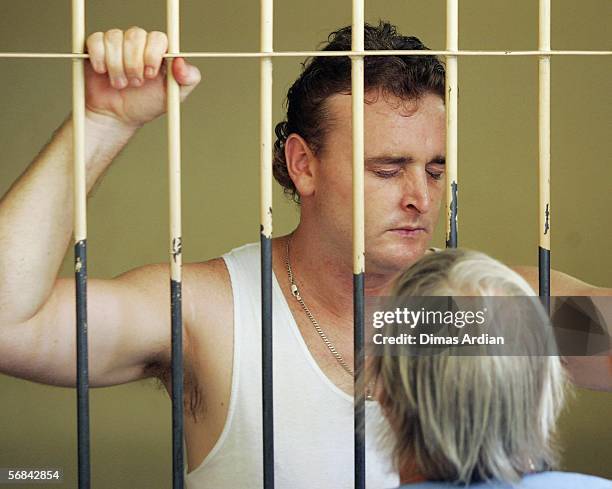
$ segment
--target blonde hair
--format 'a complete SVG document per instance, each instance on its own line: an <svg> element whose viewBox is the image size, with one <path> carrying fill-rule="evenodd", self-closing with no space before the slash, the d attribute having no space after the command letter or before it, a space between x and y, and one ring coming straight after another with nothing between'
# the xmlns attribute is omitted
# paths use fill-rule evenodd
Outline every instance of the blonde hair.
<svg viewBox="0 0 612 489"><path fill-rule="evenodd" d="M385 346L383 353L370 359L367 376L375 376L378 398L390 429L381 438L392 452L397 469L410 465L428 480L441 480L462 483L491 479L513 482L518 481L525 473L550 469L557 460L551 436L564 399L565 379L559 357L531 355L522 357L500 356L455 356L444 353L429 355L392 354ZM535 296L534 292L524 279L504 265L482 253L461 249L449 249L424 257L405 272L396 282L395 297L476 295L481 296Z"/></svg>

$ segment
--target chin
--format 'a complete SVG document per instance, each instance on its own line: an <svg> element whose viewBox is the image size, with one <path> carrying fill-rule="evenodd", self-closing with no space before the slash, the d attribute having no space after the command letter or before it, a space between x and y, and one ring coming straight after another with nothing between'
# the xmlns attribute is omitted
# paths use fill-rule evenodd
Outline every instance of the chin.
<svg viewBox="0 0 612 489"><path fill-rule="evenodd" d="M371 254L368 261L370 267L366 262L366 273L369 271L374 272L376 271L384 273L398 273L403 271L411 266L423 256L427 245L423 245L418 247L413 247L409 249L404 248L400 250L394 250L384 254L376 253L373 257Z"/></svg>

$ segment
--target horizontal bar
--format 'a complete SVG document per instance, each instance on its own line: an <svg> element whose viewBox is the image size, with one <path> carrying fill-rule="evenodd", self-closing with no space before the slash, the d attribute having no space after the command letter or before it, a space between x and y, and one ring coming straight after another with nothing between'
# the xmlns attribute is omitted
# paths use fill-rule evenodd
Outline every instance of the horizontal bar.
<svg viewBox="0 0 612 489"><path fill-rule="evenodd" d="M440 56L569 56L612 56L612 51L569 51L559 50L541 51L537 50L529 51L481 51L465 50L451 51L445 50L441 51L427 50L384 50L376 51L325 51L269 52L189 52L165 54L164 58L182 57L187 58L250 58L273 57L322 57L345 56L398 56L402 55L419 56L435 55ZM6 52L0 54L0 58L89 58L89 54L69 53L30 53Z"/></svg>

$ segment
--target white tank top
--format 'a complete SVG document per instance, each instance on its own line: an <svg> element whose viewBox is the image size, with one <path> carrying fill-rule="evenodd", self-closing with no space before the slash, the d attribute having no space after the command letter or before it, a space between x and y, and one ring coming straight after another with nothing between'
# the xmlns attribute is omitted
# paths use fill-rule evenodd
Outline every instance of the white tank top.
<svg viewBox="0 0 612 489"><path fill-rule="evenodd" d="M350 489L354 488L353 429L353 398L342 391L323 373L307 348L275 276L273 276L274 407L275 489ZM233 250L223 256L229 272L233 293L234 325L234 345L231 395L227 419L219 440L201 464L185 477L187 489L222 489L226 488L259 489L263 487L262 452L261 349L260 247L257 242ZM378 446L376 434L382 428L379 404L366 402L366 482L369 489L391 488L399 485L398 475L392 468L390 460Z"/></svg>

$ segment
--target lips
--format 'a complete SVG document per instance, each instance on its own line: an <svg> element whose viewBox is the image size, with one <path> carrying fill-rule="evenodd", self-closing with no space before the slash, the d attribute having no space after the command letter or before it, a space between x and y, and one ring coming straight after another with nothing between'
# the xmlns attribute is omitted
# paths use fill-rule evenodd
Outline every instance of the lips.
<svg viewBox="0 0 612 489"><path fill-rule="evenodd" d="M399 227L391 229L391 231L395 231L412 232L421 231L425 232L426 228L425 227L417 226L401 226L403 227Z"/></svg>
<svg viewBox="0 0 612 489"><path fill-rule="evenodd" d="M406 232L415 231L425 231L425 228L421 227L403 227L399 228L395 228L391 230L394 231L408 231Z"/></svg>
<svg viewBox="0 0 612 489"><path fill-rule="evenodd" d="M421 227L404 227L400 228L390 229L394 234L401 237L412 238L419 236L426 233L426 229Z"/></svg>

